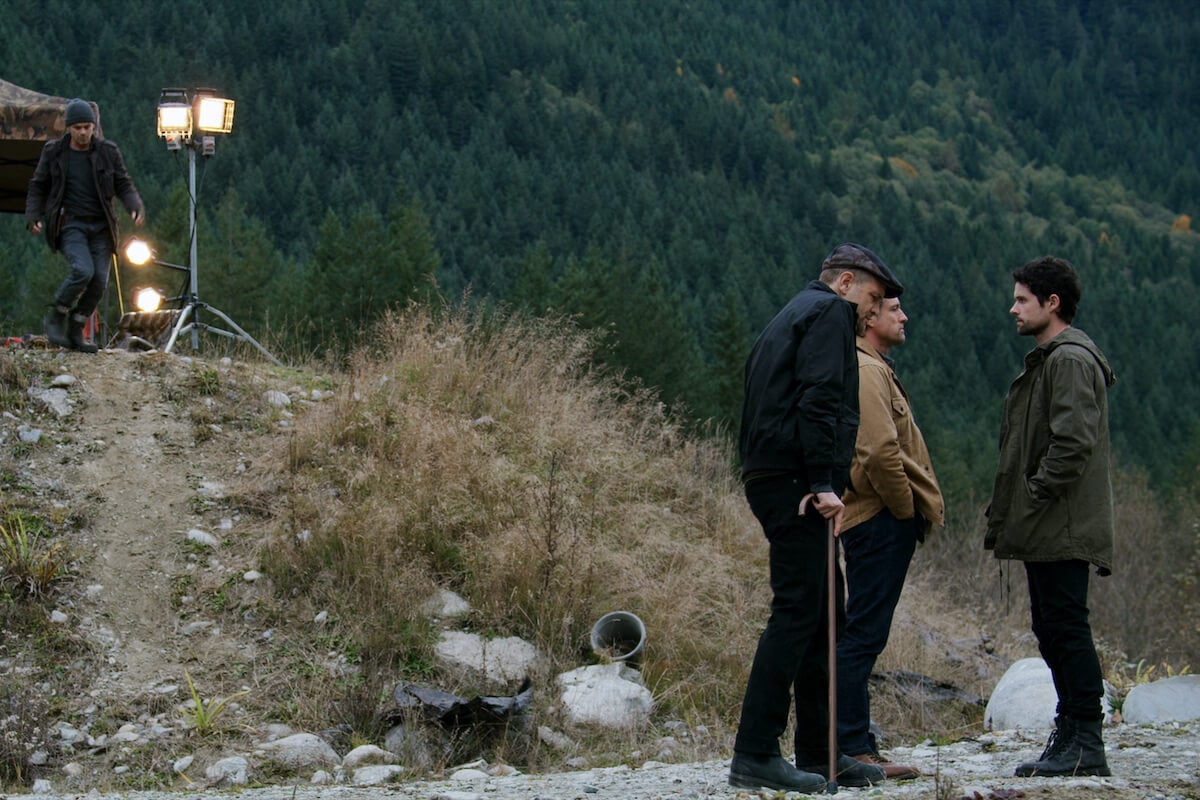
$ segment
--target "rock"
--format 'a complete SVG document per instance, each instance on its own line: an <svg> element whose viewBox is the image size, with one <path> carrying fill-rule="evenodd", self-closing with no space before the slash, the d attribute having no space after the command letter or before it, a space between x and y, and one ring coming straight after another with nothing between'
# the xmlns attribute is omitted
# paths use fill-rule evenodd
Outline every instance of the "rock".
<svg viewBox="0 0 1200 800"><path fill-rule="evenodd" d="M194 761L194 756L189 755L176 760L172 763L172 768L175 773L182 774L191 766Z"/></svg>
<svg viewBox="0 0 1200 800"><path fill-rule="evenodd" d="M1041 658L1026 658L1015 662L1000 679L987 704L984 719L985 730L1048 730L1054 727L1055 712L1058 700L1049 668Z"/></svg>
<svg viewBox="0 0 1200 800"><path fill-rule="evenodd" d="M19 441L25 444L37 444L40 440L43 434L42 430L31 428L23 425L17 429Z"/></svg>
<svg viewBox="0 0 1200 800"><path fill-rule="evenodd" d="M263 394L263 398L266 403L276 408L285 408L291 405L290 397L284 392L277 390L269 390Z"/></svg>
<svg viewBox="0 0 1200 800"><path fill-rule="evenodd" d="M642 683L640 673L623 662L583 667L560 675L557 679L562 688L562 700L569 718L575 723L588 723L617 728L629 727L645 720L653 707L653 696Z"/></svg>
<svg viewBox="0 0 1200 800"><path fill-rule="evenodd" d="M1134 686L1126 696L1122 709L1122 716L1125 722L1131 724L1152 724L1174 721L1200 720L1200 675L1185 675L1172 677Z"/></svg>
<svg viewBox="0 0 1200 800"><path fill-rule="evenodd" d="M488 773L482 770L474 768L458 769L451 773L449 777L453 780L458 780L462 781L487 779L489 777Z"/></svg>
<svg viewBox="0 0 1200 800"><path fill-rule="evenodd" d="M54 610L50 615L49 619L52 623L59 624L65 624L69 619L67 614L59 610Z"/></svg>
<svg viewBox="0 0 1200 800"><path fill-rule="evenodd" d="M30 387L27 392L31 399L44 405L58 417L62 418L71 415L72 408L67 391L61 388L54 388L44 389L40 387Z"/></svg>
<svg viewBox="0 0 1200 800"><path fill-rule="evenodd" d="M53 792L53 788L50 781L46 779L34 779L31 789L32 794L49 794Z"/></svg>
<svg viewBox="0 0 1200 800"><path fill-rule="evenodd" d="M73 376L68 374L59 374L53 378L50 385L56 388L67 388L77 383L77 379Z"/></svg>
<svg viewBox="0 0 1200 800"><path fill-rule="evenodd" d="M397 756L373 745L363 745L353 749L342 758L342 767L347 770L353 770L364 766L390 764L395 763Z"/></svg>
<svg viewBox="0 0 1200 800"><path fill-rule="evenodd" d="M204 531L197 529L190 529L187 534L187 540L207 547L214 548L219 545L219 541L212 535Z"/></svg>
<svg viewBox="0 0 1200 800"><path fill-rule="evenodd" d="M470 612L471 606L465 599L452 591L443 589L425 604L424 609L429 616L438 619L455 619L463 617Z"/></svg>
<svg viewBox="0 0 1200 800"><path fill-rule="evenodd" d="M577 743L568 736L543 725L538 727L537 733L540 741L557 750L562 751L567 751L572 750L577 747Z"/></svg>
<svg viewBox="0 0 1200 800"><path fill-rule="evenodd" d="M363 767L354 770L351 783L356 786L376 786L390 783L403 774L406 770L401 766L392 764L390 765L375 765Z"/></svg>
<svg viewBox="0 0 1200 800"><path fill-rule="evenodd" d="M268 759L277 766L290 771L298 772L310 769L331 768L339 766L342 760L326 741L315 734L300 733L277 740L261 744L260 748Z"/></svg>
<svg viewBox="0 0 1200 800"><path fill-rule="evenodd" d="M261 573L256 570L249 570L243 574L243 580L252 583L258 581L262 577Z"/></svg>
<svg viewBox="0 0 1200 800"><path fill-rule="evenodd" d="M244 785L248 783L249 764L246 758L238 756L221 759L207 767L205 773L207 779L215 786L227 787Z"/></svg>
<svg viewBox="0 0 1200 800"><path fill-rule="evenodd" d="M332 784L334 781L334 777L328 772L324 770L317 770L312 776L310 780L310 784L323 786Z"/></svg>
<svg viewBox="0 0 1200 800"><path fill-rule="evenodd" d="M435 649L436 655L448 664L483 673L488 680L504 684L519 681L529 673L538 655L533 645L517 637L512 637L486 640L478 635L459 631L444 631Z"/></svg>

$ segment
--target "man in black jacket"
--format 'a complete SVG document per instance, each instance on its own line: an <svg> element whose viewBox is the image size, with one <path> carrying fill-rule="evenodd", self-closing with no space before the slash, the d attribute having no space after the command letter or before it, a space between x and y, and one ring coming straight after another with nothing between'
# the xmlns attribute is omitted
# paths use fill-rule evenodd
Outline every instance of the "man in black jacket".
<svg viewBox="0 0 1200 800"><path fill-rule="evenodd" d="M96 111L90 103L76 98L67 103L65 121L66 135L46 143L30 181L26 201L26 219L29 230L36 235L44 232L51 250L62 250L72 270L56 292L53 309L44 318L46 335L53 344L89 353L97 352L97 346L85 340L83 330L107 286L110 264L119 238L113 199L119 197L138 227L144 224L144 207L115 143L96 135Z"/></svg>
<svg viewBox="0 0 1200 800"><path fill-rule="evenodd" d="M825 521L831 520L838 533L844 509L840 495L847 486L859 419L857 361L854 341L858 321L877 309L885 297L898 297L904 289L884 261L863 246L850 243L837 246L823 262L819 280L812 281L789 302L764 329L753 346L745 369L745 397L739 443L746 497L768 540L772 607L751 667L728 780L736 788L764 788L811 793L824 791L828 777L828 664L824 573L828 540ZM885 779L884 770L839 754L837 782L847 786L867 786ZM796 715L795 768L779 755L779 738L784 732L793 698Z"/></svg>

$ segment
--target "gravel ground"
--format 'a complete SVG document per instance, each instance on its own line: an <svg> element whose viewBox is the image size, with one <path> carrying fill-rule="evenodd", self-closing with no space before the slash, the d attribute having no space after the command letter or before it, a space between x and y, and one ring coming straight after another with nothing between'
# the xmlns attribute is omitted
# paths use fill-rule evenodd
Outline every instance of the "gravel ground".
<svg viewBox="0 0 1200 800"><path fill-rule="evenodd" d="M1200 721L1149 727L1118 726L1105 730L1108 756L1113 778L1014 778L1011 773L1018 762L1038 757L1044 743L1040 737L1002 731L938 748L928 744L891 750L894 759L919 766L927 775L915 780L887 783L867 789L840 788L839 794L850 797L877 798L927 798L934 800L1010 800L1014 798L1052 798L1056 800L1200 800ZM563 773L463 779L409 781L374 787L292 785L228 790L104 793L110 800L184 800L230 794L244 800L494 800L650 800L710 798L756 798L758 794L730 788L727 783L727 760L682 764L649 763ZM46 800L61 800L101 796L96 794L39 794ZM763 797L780 797L777 793L763 792Z"/></svg>

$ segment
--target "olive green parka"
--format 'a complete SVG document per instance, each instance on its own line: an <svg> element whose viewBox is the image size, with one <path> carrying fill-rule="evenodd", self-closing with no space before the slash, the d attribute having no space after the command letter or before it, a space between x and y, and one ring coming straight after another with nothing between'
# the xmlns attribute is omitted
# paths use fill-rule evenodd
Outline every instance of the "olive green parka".
<svg viewBox="0 0 1200 800"><path fill-rule="evenodd" d="M1107 389L1115 383L1114 373L1103 354L1085 333L1071 326L1027 354L1024 369L1012 384L1006 399L1000 437L1000 457L989 510L985 548L993 550L996 558L1029 561L1086 560L1097 567L1100 575L1112 574L1113 518L1107 403Z"/></svg>

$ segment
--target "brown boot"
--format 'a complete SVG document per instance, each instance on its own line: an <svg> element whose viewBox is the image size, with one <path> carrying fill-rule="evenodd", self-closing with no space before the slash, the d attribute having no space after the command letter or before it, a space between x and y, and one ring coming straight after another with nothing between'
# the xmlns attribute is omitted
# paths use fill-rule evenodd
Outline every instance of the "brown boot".
<svg viewBox="0 0 1200 800"><path fill-rule="evenodd" d="M883 769L887 780L904 780L916 778L921 775L920 771L914 767L893 762L876 752L869 752L853 756L853 758L861 763L874 765Z"/></svg>

